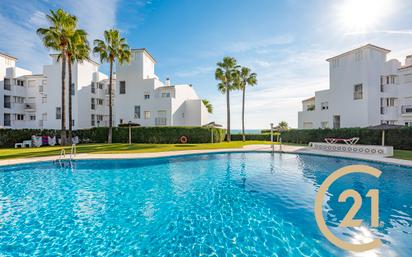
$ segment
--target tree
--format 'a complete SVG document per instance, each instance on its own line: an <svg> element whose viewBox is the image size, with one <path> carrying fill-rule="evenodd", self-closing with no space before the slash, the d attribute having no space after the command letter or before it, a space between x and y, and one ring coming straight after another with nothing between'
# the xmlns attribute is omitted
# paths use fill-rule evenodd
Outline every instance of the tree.
<svg viewBox="0 0 412 257"><path fill-rule="evenodd" d="M210 104L209 100L205 99L202 99L202 102L206 108L209 114L210 112L210 114L213 113L213 107L211 103Z"/></svg>
<svg viewBox="0 0 412 257"><path fill-rule="evenodd" d="M245 140L245 99L246 87L249 86L253 86L257 84L257 77L256 73L251 73L250 69L246 67L240 67L242 68L238 71L237 84L237 88L242 91L242 138L244 142Z"/></svg>
<svg viewBox="0 0 412 257"><path fill-rule="evenodd" d="M68 68L68 75L69 87L68 94L69 108L68 106L69 114L69 131L68 133L69 143L72 143L73 114L72 105L72 101L73 93L75 89L72 80L72 63L77 62L81 62L89 57L90 48L87 39L87 34L84 30L76 29L73 35L69 38L67 50Z"/></svg>
<svg viewBox="0 0 412 257"><path fill-rule="evenodd" d="M237 72L236 71L238 67L236 59L231 57L224 57L222 62L217 62L217 67L215 73L215 79L219 81L218 88L222 94L226 94L227 114L227 128L226 141L231 142L230 121L230 91L235 89L236 83Z"/></svg>
<svg viewBox="0 0 412 257"><path fill-rule="evenodd" d="M64 11L63 9L59 9L56 11L50 10L50 15L49 13L46 17L51 26L47 28L38 28L37 33L42 39L43 44L46 48L58 51L61 58L61 63L62 67L61 74L61 145L66 145L66 123L65 100L66 65L67 54L67 50L69 39L73 34L75 30L77 23L77 18Z"/></svg>
<svg viewBox="0 0 412 257"><path fill-rule="evenodd" d="M288 123L286 121L283 121L279 122L278 126L277 126L279 130L283 130L284 131L289 129Z"/></svg>
<svg viewBox="0 0 412 257"><path fill-rule="evenodd" d="M115 29L111 29L104 32L104 41L98 39L94 40L94 46L93 52L99 55L101 63L108 62L110 67L109 70L110 74L109 83L109 126L108 143L111 144L112 142L113 110L112 101L113 85L112 87L113 79L113 65L116 60L119 64L128 63L130 62L131 55L131 51L127 43L125 38L122 38L119 31Z"/></svg>

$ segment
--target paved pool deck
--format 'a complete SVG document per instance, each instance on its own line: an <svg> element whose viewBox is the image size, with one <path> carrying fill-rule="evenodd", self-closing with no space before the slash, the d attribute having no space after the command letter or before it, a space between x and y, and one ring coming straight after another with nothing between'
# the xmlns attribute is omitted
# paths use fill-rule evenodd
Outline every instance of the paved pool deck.
<svg viewBox="0 0 412 257"><path fill-rule="evenodd" d="M144 153L130 153L108 154L103 153L99 154L83 153L76 156L75 160L98 159L130 159L149 158L162 157L177 156L195 154L229 152L271 152L272 150L270 145L247 145L242 148L228 149L218 149L196 150L170 151L166 152ZM317 150L305 146L275 145L273 150L278 153L292 153L311 154L336 157L340 157L381 162L385 163L412 167L412 161L364 154L355 153L329 152ZM22 158L0 160L0 166L38 162L55 160L60 157L56 155L54 156Z"/></svg>

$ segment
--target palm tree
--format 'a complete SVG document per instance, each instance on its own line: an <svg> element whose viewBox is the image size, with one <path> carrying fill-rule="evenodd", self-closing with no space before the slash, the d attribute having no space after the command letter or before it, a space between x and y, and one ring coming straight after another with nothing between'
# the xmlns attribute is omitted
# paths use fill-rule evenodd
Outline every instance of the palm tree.
<svg viewBox="0 0 412 257"><path fill-rule="evenodd" d="M219 81L218 88L222 94L226 94L227 112L227 130L226 141L231 142L230 121L230 96L229 92L235 88L235 84L237 75L236 69L238 68L236 59L229 57L224 57L222 62L217 62L217 66L215 73L215 79Z"/></svg>
<svg viewBox="0 0 412 257"><path fill-rule="evenodd" d="M72 79L72 63L77 62L81 62L89 57L90 48L87 39L87 34L84 30L76 29L73 35L69 39L67 50L68 68L68 75L69 87L68 94L69 108L68 106L69 112L69 130L68 135L69 143L71 143L72 137L73 118L72 105L72 100L73 94L71 93L75 90L73 86Z"/></svg>
<svg viewBox="0 0 412 257"><path fill-rule="evenodd" d="M77 18L66 12L62 9L58 9L57 11L50 10L50 15L49 13L46 17L51 26L47 28L38 28L37 33L42 39L43 44L46 48L51 49L58 51L61 58L62 69L61 72L61 85L62 89L61 96L61 145L66 145L66 123L65 100L65 82L66 68L67 50L69 39L73 34L75 30L77 22Z"/></svg>
<svg viewBox="0 0 412 257"><path fill-rule="evenodd" d="M289 129L289 126L287 122L286 121L282 121L278 124L277 128L282 131L285 131Z"/></svg>
<svg viewBox="0 0 412 257"><path fill-rule="evenodd" d="M208 112L208 113L212 114L213 112L213 107L211 103L210 104L209 100L205 99L202 99L202 102L206 108Z"/></svg>
<svg viewBox="0 0 412 257"><path fill-rule="evenodd" d="M253 86L257 84L257 77L256 73L251 73L250 69L246 67L243 67L239 70L238 75L239 75L238 80L238 89L242 90L242 138L244 142L245 140L245 128L244 124L245 110L245 99L246 87L249 86Z"/></svg>
<svg viewBox="0 0 412 257"><path fill-rule="evenodd" d="M104 32L104 41L98 39L94 40L94 46L93 52L99 55L101 63L108 62L110 66L109 73L110 71L109 88L109 126L108 143L111 144L112 142L112 131L113 119L112 115L113 111L112 104L112 87L113 65L116 60L119 64L126 62L130 62L131 55L131 51L127 43L125 38L122 38L119 31L115 29L111 29Z"/></svg>

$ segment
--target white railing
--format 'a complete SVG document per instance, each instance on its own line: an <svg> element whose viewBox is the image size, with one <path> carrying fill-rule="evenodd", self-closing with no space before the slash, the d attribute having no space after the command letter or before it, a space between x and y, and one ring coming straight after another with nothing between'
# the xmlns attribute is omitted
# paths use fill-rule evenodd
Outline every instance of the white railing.
<svg viewBox="0 0 412 257"><path fill-rule="evenodd" d="M393 156L393 147L391 146L364 145L356 145L338 144L334 144L315 142L310 142L308 147L311 147L316 150L331 152L340 152L360 154L364 154L389 157L387 156Z"/></svg>

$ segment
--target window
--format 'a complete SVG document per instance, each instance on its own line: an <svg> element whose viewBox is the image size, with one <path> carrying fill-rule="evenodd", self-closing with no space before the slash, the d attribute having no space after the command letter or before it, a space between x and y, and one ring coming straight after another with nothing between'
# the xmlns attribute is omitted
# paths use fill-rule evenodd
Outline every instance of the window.
<svg viewBox="0 0 412 257"><path fill-rule="evenodd" d="M11 115L8 113L4 113L4 126L11 126Z"/></svg>
<svg viewBox="0 0 412 257"><path fill-rule="evenodd" d="M30 115L30 119L31 121L35 121L36 120L36 116L34 115Z"/></svg>
<svg viewBox="0 0 412 257"><path fill-rule="evenodd" d="M328 128L328 122L327 121L323 121L322 123L321 121L321 128Z"/></svg>
<svg viewBox="0 0 412 257"><path fill-rule="evenodd" d="M43 104L47 103L47 97L45 96L43 97L42 98L42 102Z"/></svg>
<svg viewBox="0 0 412 257"><path fill-rule="evenodd" d="M150 94L146 92L144 94L144 98L145 100L150 99Z"/></svg>
<svg viewBox="0 0 412 257"><path fill-rule="evenodd" d="M103 105L104 102L103 99L97 98L96 101L97 101L97 105Z"/></svg>
<svg viewBox="0 0 412 257"><path fill-rule="evenodd" d="M412 121L406 121L405 124L405 126L410 127L412 127Z"/></svg>
<svg viewBox="0 0 412 257"><path fill-rule="evenodd" d="M136 119L140 119L141 115L141 110L140 106L134 106L134 118Z"/></svg>
<svg viewBox="0 0 412 257"><path fill-rule="evenodd" d="M62 117L61 111L61 107L56 107L56 119L58 120L62 118L61 115Z"/></svg>
<svg viewBox="0 0 412 257"><path fill-rule="evenodd" d="M340 128L340 115L334 115L333 118L333 128Z"/></svg>
<svg viewBox="0 0 412 257"><path fill-rule="evenodd" d="M22 80L16 80L16 85L20 86L24 86L24 81Z"/></svg>
<svg viewBox="0 0 412 257"><path fill-rule="evenodd" d="M14 96L14 103L21 104L25 103L24 102L24 97Z"/></svg>
<svg viewBox="0 0 412 257"><path fill-rule="evenodd" d="M126 92L126 82L124 81L120 81L120 86L119 90L120 92L118 93L122 94L125 94Z"/></svg>
<svg viewBox="0 0 412 257"><path fill-rule="evenodd" d="M97 121L99 124L102 120L103 122L103 115L96 115Z"/></svg>
<svg viewBox="0 0 412 257"><path fill-rule="evenodd" d="M11 96L4 95L4 108L11 108Z"/></svg>
<svg viewBox="0 0 412 257"><path fill-rule="evenodd" d="M76 88L75 87L75 83L72 83L71 91L71 95L74 96L75 94Z"/></svg>
<svg viewBox="0 0 412 257"><path fill-rule="evenodd" d="M182 118L185 118L185 114L183 112L182 114Z"/></svg>
<svg viewBox="0 0 412 257"><path fill-rule="evenodd" d="M390 107L394 107L395 105L395 98L386 98L386 106Z"/></svg>
<svg viewBox="0 0 412 257"><path fill-rule="evenodd" d="M162 98L170 98L170 92L162 92L161 95Z"/></svg>
<svg viewBox="0 0 412 257"><path fill-rule="evenodd" d="M98 83L98 87L99 89L103 89L103 83Z"/></svg>
<svg viewBox="0 0 412 257"><path fill-rule="evenodd" d="M47 113L43 113L42 115L42 119L43 121L47 121Z"/></svg>
<svg viewBox="0 0 412 257"><path fill-rule="evenodd" d="M95 116L93 113L91 116L91 126L93 126L94 128L95 124Z"/></svg>
<svg viewBox="0 0 412 257"><path fill-rule="evenodd" d="M91 109L94 110L95 110L95 98L91 98Z"/></svg>
<svg viewBox="0 0 412 257"><path fill-rule="evenodd" d="M25 120L24 119L24 115L22 114L15 114L15 119L21 121Z"/></svg>
<svg viewBox="0 0 412 257"><path fill-rule="evenodd" d="M123 124L123 119L120 119L119 122L121 124Z"/></svg>
<svg viewBox="0 0 412 257"><path fill-rule="evenodd" d="M9 78L4 78L4 90L11 90L11 82Z"/></svg>
<svg viewBox="0 0 412 257"><path fill-rule="evenodd" d="M39 93L43 93L44 91L44 86L43 85L39 85Z"/></svg>
<svg viewBox="0 0 412 257"><path fill-rule="evenodd" d="M91 93L94 93L92 94L96 93L96 87L95 82L91 82Z"/></svg>
<svg viewBox="0 0 412 257"><path fill-rule="evenodd" d="M354 100L358 100L363 99L363 88L362 84L358 84L354 86Z"/></svg>
<svg viewBox="0 0 412 257"><path fill-rule="evenodd" d="M144 114L144 118L146 119L150 119L151 115L150 111L145 111Z"/></svg>
<svg viewBox="0 0 412 257"><path fill-rule="evenodd" d="M321 105L321 110L328 110L328 102L322 102Z"/></svg>

